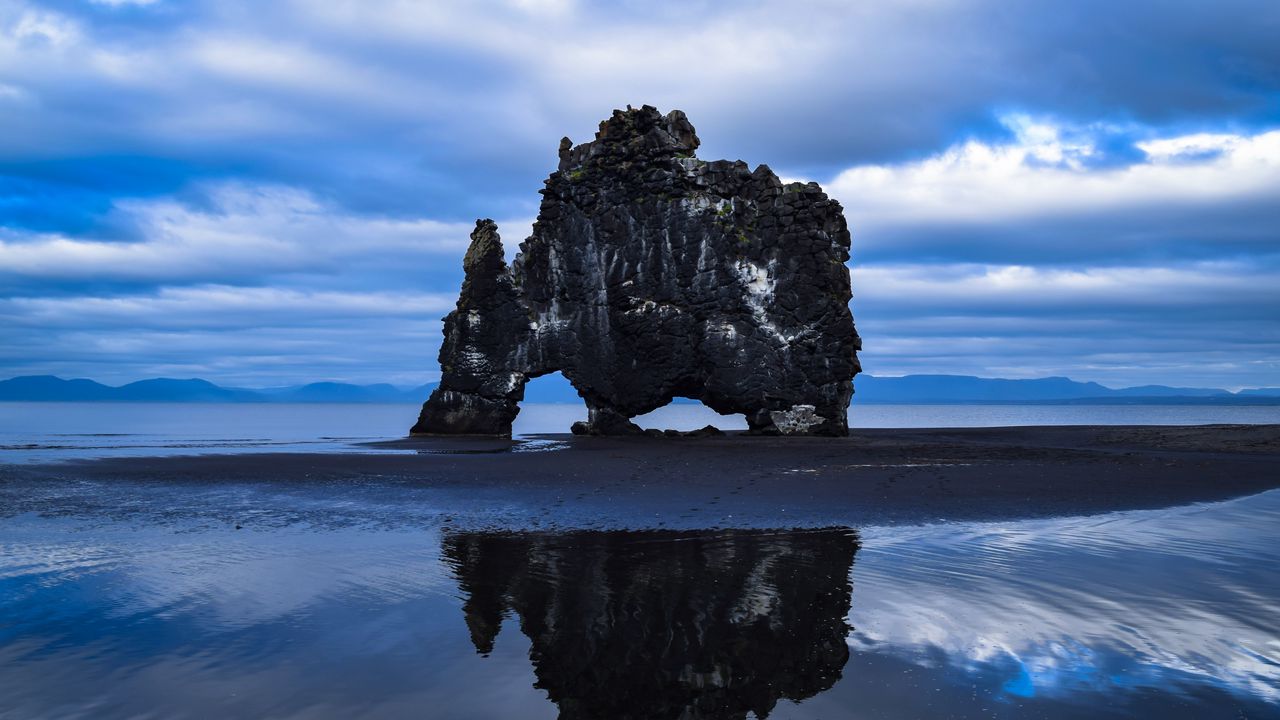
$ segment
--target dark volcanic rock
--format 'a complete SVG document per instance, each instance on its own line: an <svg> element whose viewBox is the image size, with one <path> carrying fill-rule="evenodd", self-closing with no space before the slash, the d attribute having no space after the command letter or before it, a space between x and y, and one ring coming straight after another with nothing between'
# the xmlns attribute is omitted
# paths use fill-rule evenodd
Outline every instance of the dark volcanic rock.
<svg viewBox="0 0 1280 720"><path fill-rule="evenodd" d="M700 141L684 114L646 107L616 112L600 126L595 141L575 147L566 139L561 142L559 169L547 179L537 222L508 271L494 223L479 220L465 262L466 278L456 310L446 317L441 384L425 405L413 433L509 434L526 379L561 370L588 405L588 421L573 431L594 434L640 433L629 418L660 408L678 396L698 399L721 414L744 414L752 431L764 433L844 435L860 343L849 308L848 232L840 205L813 183L783 185L767 165L751 170L742 161L701 161L693 155Z"/></svg>

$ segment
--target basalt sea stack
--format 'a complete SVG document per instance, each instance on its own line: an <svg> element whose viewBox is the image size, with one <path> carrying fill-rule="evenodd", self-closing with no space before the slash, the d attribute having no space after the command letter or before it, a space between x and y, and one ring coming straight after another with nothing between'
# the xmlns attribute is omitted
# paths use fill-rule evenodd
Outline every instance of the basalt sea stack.
<svg viewBox="0 0 1280 720"><path fill-rule="evenodd" d="M766 165L751 171L743 161L701 161L694 154L700 140L680 110L664 115L649 106L617 112L601 124L595 140L575 147L567 137L561 141L559 167L546 181L538 219L509 269L494 222L479 220L464 260L465 278L456 309L445 318L441 383L425 404L412 433L508 435L529 378L560 370L587 403L589 420L572 428L578 433L617 434L640 432L630 418L661 407L677 396L698 399L721 414L743 413L752 432L804 435L844 435L860 343L848 305L851 295L847 262L850 238L840 205L813 183L783 184Z"/></svg>

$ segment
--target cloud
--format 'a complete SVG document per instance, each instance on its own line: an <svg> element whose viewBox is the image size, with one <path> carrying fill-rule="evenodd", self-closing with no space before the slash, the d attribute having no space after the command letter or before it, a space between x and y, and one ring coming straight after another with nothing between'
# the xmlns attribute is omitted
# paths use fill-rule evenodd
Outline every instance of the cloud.
<svg viewBox="0 0 1280 720"><path fill-rule="evenodd" d="M350 214L298 188L223 183L192 190L185 199L121 200L112 208L117 225L129 228L130 239L82 237L14 231L0 234L0 278L10 283L131 281L155 283L283 281L286 276L316 276L404 285L416 277L459 277L460 258L473 224ZM517 232L527 227L527 220L502 224Z"/></svg>
<svg viewBox="0 0 1280 720"><path fill-rule="evenodd" d="M911 223L996 224L1010 220L1147 206L1165 207L1191 203L1208 206L1232 200L1271 198L1280 184L1280 130L1246 136L1230 134L1198 134L1155 139L1135 143L1147 155L1144 161L1099 170L1088 164L1100 151L1090 139L1068 140L1060 127L1017 117L1005 120L1015 134L1015 141L998 145L972 140L920 161L902 164L860 166L843 171L829 185L829 192L844 203L852 218L867 229Z"/></svg>
<svg viewBox="0 0 1280 720"><path fill-rule="evenodd" d="M119 327L133 330L148 329L237 329L252 324L258 327L299 327L325 325L335 321L373 318L390 321L416 317L438 317L453 309L456 299L452 294L413 294L382 292L307 292L274 288L221 286L206 286L184 288L162 288L157 293L143 295L18 298L0 299L0 317L6 317L16 325L51 330L89 326L100 329Z"/></svg>
<svg viewBox="0 0 1280 720"><path fill-rule="evenodd" d="M1061 127L1017 117L1006 120L1016 133L1014 141L997 145L972 140L920 161L893 165L856 166L839 174L827 187L846 207L851 223L875 243L877 232L930 227L998 227L1032 219L1042 228L1059 219L1070 225L1072 217L1084 213L1111 221L1124 212L1159 221L1163 213L1210 209L1224 205L1264 204L1269 206L1280 184L1280 130L1252 135L1200 134L1154 139L1135 143L1145 156L1142 161L1097 169L1089 161L1102 154L1094 137L1067 139Z"/></svg>
<svg viewBox="0 0 1280 720"><path fill-rule="evenodd" d="M440 318L453 307L470 224L349 214L298 188L222 183L191 190L185 197L118 201L113 210L126 237L97 238L7 231L0 237L0 322L6 340L0 359L8 374L58 373L120 382L157 375L203 375L240 385L286 384L320 377L367 382L422 383L438 375L434 360L440 341ZM503 224L509 233L527 229L528 220Z"/></svg>
<svg viewBox="0 0 1280 720"><path fill-rule="evenodd" d="M857 267L852 271L855 315L864 341L862 360L866 373L884 375L943 372L1002 377L1039 377L1060 374L1119 387L1155 383L1236 388L1261 384L1280 373L1280 334L1276 328L1275 308L1280 306L1280 268L1259 269L1246 263L1212 262L1170 267L1093 267L1083 270L1016 266L906 264Z"/></svg>
<svg viewBox="0 0 1280 720"><path fill-rule="evenodd" d="M46 12L30 9L19 13L11 21L6 32L0 35L0 48L8 53L21 49L34 50L46 48L56 51L64 50L81 41L82 35L79 25L66 16L53 12Z"/></svg>
<svg viewBox="0 0 1280 720"><path fill-rule="evenodd" d="M103 5L111 7L134 6L148 6L159 2L159 0L90 0L93 4Z"/></svg>
<svg viewBox="0 0 1280 720"><path fill-rule="evenodd" d="M824 177L855 164L895 162L925 154L965 136L1009 136L997 120L1003 108L1020 107L1066 119L1200 127L1229 122L1253 127L1280 122L1278 56L1270 32L1280 11L1265 0L1233 0L1211 7L1198 3L1001 3L985 0L880 4L812 2L800 8L766 3L618 6L593 3L480 2L457 5L423 5L387 0L295 1L268 5L209 1L119 9L70 4L55 12L19 0L0 13L0 79L35 102L38 112L0 108L8 132L0 140L0 162L36 163L119 153L154 157L235 174L250 182L305 187L348 207L403 214L430 206L435 217L456 222L487 214L527 214L562 133L583 140L612 107L645 102L688 110L706 140L706 153L766 162L790 172Z"/></svg>
<svg viewBox="0 0 1280 720"><path fill-rule="evenodd" d="M862 364L872 374L935 372L1021 377L1067 374L1119 386L1157 382L1232 387L1269 383L1280 371L1280 233L1280 205L1280 132L1159 134L1148 128L1070 125L1016 114L1005 119L1013 138L1002 142L967 141L916 161L853 167L839 174L827 189L844 204L854 237L853 306L866 342ZM1108 159L1108 137L1126 136L1141 155L1116 162Z"/></svg>
<svg viewBox="0 0 1280 720"><path fill-rule="evenodd" d="M843 204L856 239L855 254L864 261L882 262L915 259L1074 263L1223 257L1241 253L1280 255L1280 207L1273 200L1280 187L1280 130L1252 134L1200 133L1133 140L1132 145L1142 156L1134 161L1106 162L1107 129L1073 128L1018 116L1005 120L1015 133L1013 141L999 143L968 141L918 161L853 167L840 173L826 187Z"/></svg>
<svg viewBox="0 0 1280 720"><path fill-rule="evenodd" d="M53 373L79 377L91 366L93 378L110 382L171 375L214 377L225 383L255 385L287 384L319 378L416 384L439 377L432 359L439 347L441 326L438 319L454 306L454 295L377 292L296 291L262 287L201 286L161 289L155 292L113 296L21 297L0 300L0 325L5 326L6 344L0 351L0 363L16 374Z"/></svg>
<svg viewBox="0 0 1280 720"><path fill-rule="evenodd" d="M390 300L429 306L457 291L462 253L475 217L499 217L510 255L527 230L561 135L587 140L611 108L642 103L687 110L704 141L700 155L767 163L786 175L821 181L845 206L853 235L855 308L871 372L964 371L979 374L1070 374L1117 383L1201 379L1200 384L1277 384L1276 272L1280 265L1280 47L1274 41L1280 6L1268 1L1172 2L920 0L898 3L613 3L507 0L446 4L340 0L45 3L18 0L0 5L0 286L10 371L137 374L183 366L251 381L257 367L265 378L362 377L432 374L436 338ZM384 353L360 366L344 343ZM55 328L43 339L34 326L38 316ZM253 315L265 317L275 331L259 334Z"/></svg>
<svg viewBox="0 0 1280 720"><path fill-rule="evenodd" d="M914 314L929 308L952 313L978 310L996 314L1015 312L1022 315L1058 311L1073 315L1102 311L1115 318L1132 312L1177 311L1203 316L1216 312L1229 317L1240 317L1241 309L1254 306L1264 319L1272 315L1272 308L1280 306L1280 268L1262 270L1243 262L1217 262L1175 267L1091 267L1087 269L1038 268L1014 265L873 265L855 268L851 273L856 303L876 303L880 314L892 317L895 312Z"/></svg>

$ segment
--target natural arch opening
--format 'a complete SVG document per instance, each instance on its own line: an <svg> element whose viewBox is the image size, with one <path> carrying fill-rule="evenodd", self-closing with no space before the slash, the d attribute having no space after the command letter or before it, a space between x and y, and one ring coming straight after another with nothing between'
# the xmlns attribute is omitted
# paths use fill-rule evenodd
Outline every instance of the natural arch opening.
<svg viewBox="0 0 1280 720"><path fill-rule="evenodd" d="M562 373L557 371L527 380L524 390L524 399L519 403L520 411L512 424L512 436L554 433L567 433L574 422L587 420L587 409L582 399Z"/></svg>
<svg viewBox="0 0 1280 720"><path fill-rule="evenodd" d="M666 405L639 416L631 418L632 422L644 429L676 430L688 432L712 425L722 430L745 430L747 426L744 416L739 414L731 415L721 415L698 400L685 397L676 397Z"/></svg>

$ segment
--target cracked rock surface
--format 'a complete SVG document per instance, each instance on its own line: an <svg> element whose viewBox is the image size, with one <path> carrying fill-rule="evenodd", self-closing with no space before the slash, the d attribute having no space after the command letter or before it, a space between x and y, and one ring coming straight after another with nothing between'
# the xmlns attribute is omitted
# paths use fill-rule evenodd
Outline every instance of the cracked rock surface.
<svg viewBox="0 0 1280 720"><path fill-rule="evenodd" d="M849 308L849 235L841 207L814 183L783 184L766 165L750 169L742 161L702 161L694 155L700 142L684 113L645 107L615 112L601 124L595 140L575 147L567 138L561 141L559 167L546 181L538 218L510 268L506 265L496 225L490 220L478 220L464 263L465 278L456 309L445 318L441 383L426 403L412 433L508 435L528 379L560 370L588 404L588 422L575 425L574 432L597 434L640 433L630 418L663 406L676 396L698 399L721 414L744 414L753 433L844 436L860 344Z"/></svg>

